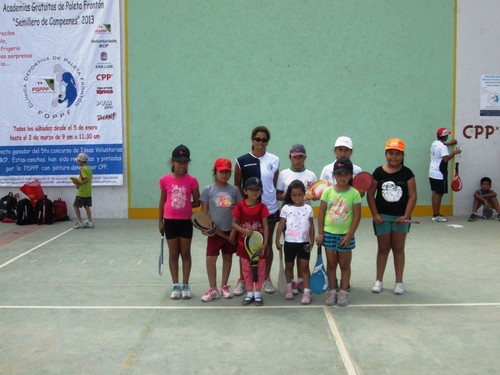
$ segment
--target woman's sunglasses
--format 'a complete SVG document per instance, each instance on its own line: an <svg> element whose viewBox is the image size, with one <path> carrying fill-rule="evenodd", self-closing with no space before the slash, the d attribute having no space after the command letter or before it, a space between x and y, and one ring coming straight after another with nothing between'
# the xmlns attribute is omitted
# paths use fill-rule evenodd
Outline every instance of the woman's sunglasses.
<svg viewBox="0 0 500 375"><path fill-rule="evenodd" d="M268 139L266 138L254 137L253 140L257 142L267 143L268 141Z"/></svg>

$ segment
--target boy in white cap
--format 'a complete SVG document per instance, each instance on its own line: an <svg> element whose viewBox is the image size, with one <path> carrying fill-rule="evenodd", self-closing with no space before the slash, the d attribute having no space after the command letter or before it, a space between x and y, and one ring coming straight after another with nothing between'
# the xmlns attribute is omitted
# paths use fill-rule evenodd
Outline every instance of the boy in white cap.
<svg viewBox="0 0 500 375"><path fill-rule="evenodd" d="M353 143L350 137L345 136L341 136L336 139L334 147L334 154L336 158L333 162L325 166L322 171L320 176L320 180L328 181L331 185L335 185L336 181L335 177L333 173L335 162L343 157L350 159L352 155L353 149ZM362 168L354 164L353 165L353 170L352 177L355 177L358 173L362 172Z"/></svg>
<svg viewBox="0 0 500 375"><path fill-rule="evenodd" d="M440 214L440 208L443 195L448 193L447 181L448 173L448 163L456 155L461 153L461 150L456 149L449 153L448 146L452 146L457 144L456 140L446 142L451 132L445 128L439 128L437 131L437 139L432 144L430 150L430 157L429 178L432 194L431 199L433 214L432 220L435 222L447 222L447 218Z"/></svg>
<svg viewBox="0 0 500 375"><path fill-rule="evenodd" d="M331 163L325 166L322 171L320 176L320 180L328 181L332 185L336 183L335 178L332 172L334 164L336 160L342 157L351 158L353 150L353 144L351 138L345 136L341 136L337 138L334 146L334 150L335 160ZM353 165L353 177L362 171L360 167L354 164Z"/></svg>
<svg viewBox="0 0 500 375"><path fill-rule="evenodd" d="M78 190L73 205L75 213L77 217L77 222L74 226L75 229L86 228L95 228L94 224L92 221L91 205L92 207L92 169L86 164L89 158L87 154L83 153L79 153L76 159L77 163L81 167L78 181L74 182ZM87 221L83 224L80 210L83 206L87 215Z"/></svg>

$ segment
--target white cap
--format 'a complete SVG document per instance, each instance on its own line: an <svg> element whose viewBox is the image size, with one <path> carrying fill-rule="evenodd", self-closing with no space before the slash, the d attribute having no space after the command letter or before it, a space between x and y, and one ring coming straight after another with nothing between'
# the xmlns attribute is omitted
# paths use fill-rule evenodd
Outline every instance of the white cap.
<svg viewBox="0 0 500 375"><path fill-rule="evenodd" d="M87 154L85 153L81 153L77 155L76 161L78 161L87 162L89 158Z"/></svg>
<svg viewBox="0 0 500 375"><path fill-rule="evenodd" d="M338 147L342 146L346 147L350 149L353 149L352 139L346 136L341 136L339 137L338 137L335 143L335 146L333 147Z"/></svg>

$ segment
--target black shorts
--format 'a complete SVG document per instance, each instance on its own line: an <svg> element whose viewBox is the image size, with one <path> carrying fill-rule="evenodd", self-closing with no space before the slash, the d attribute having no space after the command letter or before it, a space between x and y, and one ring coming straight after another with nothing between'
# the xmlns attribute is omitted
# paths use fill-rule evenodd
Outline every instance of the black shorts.
<svg viewBox="0 0 500 375"><path fill-rule="evenodd" d="M294 243L286 242L285 240L284 246L285 262L288 263L293 263L296 257L309 261L310 257L310 252L306 252L305 250L308 243Z"/></svg>
<svg viewBox="0 0 500 375"><path fill-rule="evenodd" d="M91 207L92 205L92 197L82 197L76 196L73 205L74 206L81 208L84 207Z"/></svg>
<svg viewBox="0 0 500 375"><path fill-rule="evenodd" d="M177 238L175 237L192 238L193 234L193 227L190 219L186 220L168 219L163 218L163 228L165 237L167 240Z"/></svg>
<svg viewBox="0 0 500 375"><path fill-rule="evenodd" d="M429 177L430 184L431 190L441 195L446 194L448 193L447 180L446 176L443 180L434 179Z"/></svg>
<svg viewBox="0 0 500 375"><path fill-rule="evenodd" d="M268 223L272 224L273 223L277 223L280 219L280 210L279 210L274 213L269 215L267 218Z"/></svg>

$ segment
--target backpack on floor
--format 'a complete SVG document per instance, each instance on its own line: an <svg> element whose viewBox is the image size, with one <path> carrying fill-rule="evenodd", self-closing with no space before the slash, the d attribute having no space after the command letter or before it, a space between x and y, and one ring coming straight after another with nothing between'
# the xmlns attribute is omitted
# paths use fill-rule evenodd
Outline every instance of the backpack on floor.
<svg viewBox="0 0 500 375"><path fill-rule="evenodd" d="M38 225L45 224L52 224L54 221L54 217L53 204L51 200L47 198L46 194L42 199L37 200L35 207L35 219Z"/></svg>
<svg viewBox="0 0 500 375"><path fill-rule="evenodd" d="M2 197L0 201L0 220L7 218L15 220L16 218L16 210L17 200L14 196L12 192L9 192L6 196Z"/></svg>
<svg viewBox="0 0 500 375"><path fill-rule="evenodd" d="M68 214L66 201L63 201L60 197L52 202L52 204L54 212L54 217L55 221L66 221L70 220Z"/></svg>
<svg viewBox="0 0 500 375"><path fill-rule="evenodd" d="M26 198L19 200L16 210L16 224L21 225L26 225L35 224L35 220L34 209L30 199Z"/></svg>

